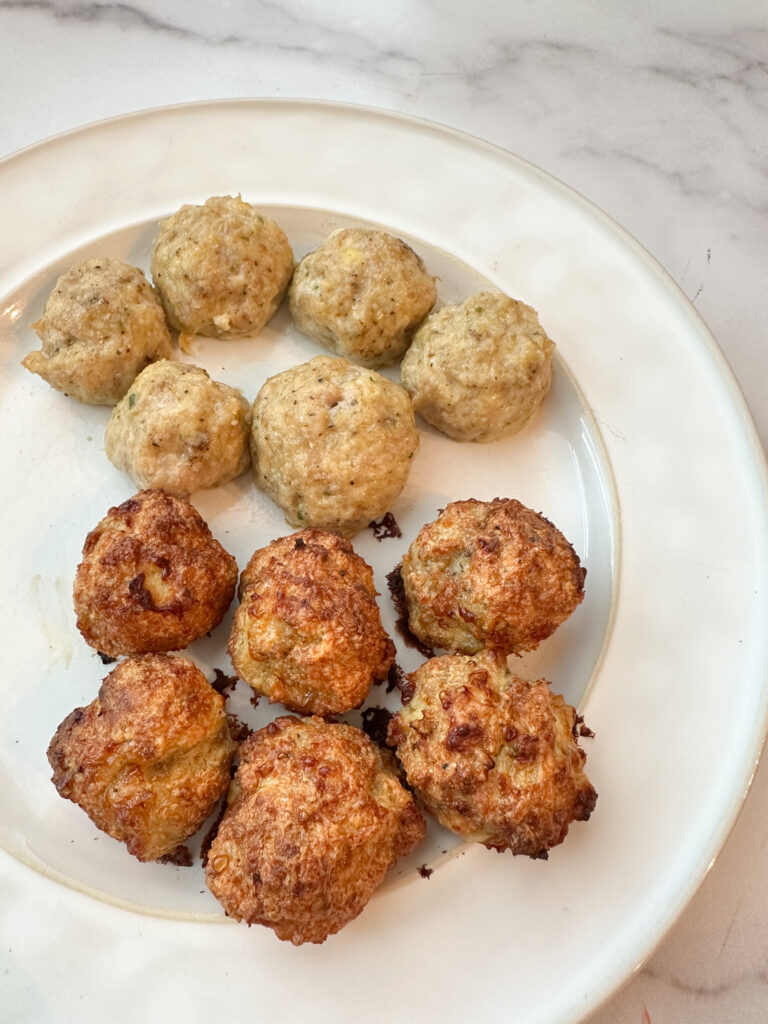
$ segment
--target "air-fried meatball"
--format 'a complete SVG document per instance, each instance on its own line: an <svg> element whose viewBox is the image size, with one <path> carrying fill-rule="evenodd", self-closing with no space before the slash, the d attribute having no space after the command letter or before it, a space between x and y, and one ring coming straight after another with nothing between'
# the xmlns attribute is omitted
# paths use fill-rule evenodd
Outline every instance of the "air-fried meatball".
<svg viewBox="0 0 768 1024"><path fill-rule="evenodd" d="M229 794L229 805L208 854L206 876L209 887L231 918L270 926L281 940L321 943L359 914L396 859L407 854L425 835L425 821L410 795L399 782L392 755L373 744L363 732L348 725L328 723L318 718L282 717L252 735L240 747L240 764Z"/></svg>
<svg viewBox="0 0 768 1024"><path fill-rule="evenodd" d="M543 330L533 309L504 295L481 292L458 305L445 307L431 314L417 331L401 366L401 382L412 397L415 410L428 422L455 440L489 442L515 433L527 422L539 407L550 389L554 344Z"/></svg>
<svg viewBox="0 0 768 1024"><path fill-rule="evenodd" d="M314 526L350 535L385 513L402 491L420 441L409 397L400 386L369 369L363 369L339 358L320 356L268 379L254 401L251 444L256 482L284 511L287 521L293 526Z"/></svg>
<svg viewBox="0 0 768 1024"><path fill-rule="evenodd" d="M210 197L202 206L186 205L163 223L152 254L151 271L170 323L184 333L226 338L257 333L275 313L287 289L293 270L293 254L286 236L276 223L237 196Z"/></svg>
<svg viewBox="0 0 768 1024"><path fill-rule="evenodd" d="M384 680L395 656L394 646L382 628L370 566L354 552L349 542L336 534L310 528L273 542L253 555L241 578L241 602L234 618L229 650L236 672L257 691L292 710L321 715L342 713L362 704L373 682Z"/></svg>
<svg viewBox="0 0 768 1024"><path fill-rule="evenodd" d="M396 361L408 347L414 330L430 310L436 298L435 280L426 270L422 260L405 242L380 230L344 229L335 232L316 250L303 258L297 267L289 293L290 309L297 326L305 334L353 362L370 367L379 367Z"/></svg>
<svg viewBox="0 0 768 1024"><path fill-rule="evenodd" d="M76 709L61 723L47 750L58 794L79 805L98 828L127 845L128 851L142 861L156 860L168 854L198 830L226 790L237 745L230 737L223 699L190 661L161 654L129 658L119 664L103 681L98 697L88 706Z"/></svg>
<svg viewBox="0 0 768 1024"><path fill-rule="evenodd" d="M237 581L237 563L212 536L206 523L191 505L159 490L142 491L108 512L107 516L87 536L74 584L74 601L78 628L89 645L110 656L181 649L219 624L231 602Z"/></svg>
<svg viewBox="0 0 768 1024"><path fill-rule="evenodd" d="M45 306L43 316L32 325L44 344L41 350L31 352L23 361L24 366L47 381L52 387L90 405L114 405L127 392L137 374L152 361L171 355L172 341L161 304L141 270L115 258L88 259L59 278Z"/></svg>
<svg viewBox="0 0 768 1024"><path fill-rule="evenodd" d="M527 682L510 671L503 656L485 650L475 656L451 655L429 659L409 678L410 700L391 720L388 735L406 771L408 783L442 824L471 841L481 842L488 847L534 857L546 857L548 850L563 841L572 820L588 820L598 797L583 771L586 756L575 740L576 711L551 691L546 681Z"/></svg>
<svg viewBox="0 0 768 1024"><path fill-rule="evenodd" d="M411 632L430 647L471 654L488 645L505 653L520 653L533 650L565 620L583 600L586 571L568 541L552 523L513 499L496 499L486 502L472 499L450 503L434 522L424 526L402 560L402 576Z"/></svg>
<svg viewBox="0 0 768 1024"><path fill-rule="evenodd" d="M146 368L135 380L129 392L114 409L106 428L105 443L106 454L115 466L128 474L139 487L161 489L184 498L197 489L227 483L249 467L250 405L238 389L211 380L205 369L163 360Z"/></svg>

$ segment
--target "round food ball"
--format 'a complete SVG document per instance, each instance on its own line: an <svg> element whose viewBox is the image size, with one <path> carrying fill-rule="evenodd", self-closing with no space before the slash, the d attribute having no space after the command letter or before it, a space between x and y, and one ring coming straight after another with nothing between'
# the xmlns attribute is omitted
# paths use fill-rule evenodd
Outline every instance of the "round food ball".
<svg viewBox="0 0 768 1024"><path fill-rule="evenodd" d="M237 581L237 563L212 536L207 524L189 503L158 490L145 490L112 509L86 539L74 582L74 602L78 628L88 645L111 657L181 649L219 624L231 602Z"/></svg>
<svg viewBox="0 0 768 1024"><path fill-rule="evenodd" d="M127 845L128 851L141 861L157 860L170 853L199 829L229 785L231 764L238 746L230 736L223 700L196 667L187 660L160 654L125 659L104 679L97 698L86 707L76 709L61 723L48 748L48 759L53 770L52 780L60 795L79 805L98 828Z"/></svg>
<svg viewBox="0 0 768 1024"><path fill-rule="evenodd" d="M395 656L394 645L382 628L371 567L354 552L349 542L338 535L312 528L271 543L253 555L241 577L241 602L236 612L228 648L236 673L258 692L294 711L324 715L343 713L362 704L372 684L385 679Z"/></svg>
<svg viewBox="0 0 768 1024"><path fill-rule="evenodd" d="M313 526L350 535L385 513L403 490L419 441L411 402L402 387L371 370L357 367L340 358L321 356L267 379L253 405L251 447L256 483L283 509L287 521L294 526Z"/></svg>
<svg viewBox="0 0 768 1024"><path fill-rule="evenodd" d="M553 632L583 600L586 571L568 541L552 523L515 500L498 498L487 502L472 499L450 503L434 522L424 526L404 556L401 569L410 629L426 646L471 654L488 645L506 654L530 651Z"/></svg>
<svg viewBox="0 0 768 1024"><path fill-rule="evenodd" d="M405 242L381 230L343 229L334 232L318 249L304 257L297 266L289 293L291 314L300 331L353 362L369 367L378 367L396 362L408 346L414 330L433 306L436 296L435 279L427 273L423 261Z"/></svg>
<svg viewBox="0 0 768 1024"><path fill-rule="evenodd" d="M253 734L241 745L238 771L229 792L228 807L209 851L206 868L207 885L232 919L270 926L278 937L298 945L307 942L320 943L359 915L395 860L407 854L425 836L425 821L409 792L399 783L392 754L375 746L362 731L343 724L330 724L319 718L300 719L285 716Z"/></svg>
<svg viewBox="0 0 768 1024"><path fill-rule="evenodd" d="M160 301L141 270L115 258L89 259L75 266L58 280L46 303L43 316L32 325L43 342L42 349L30 353L22 362L26 368L44 379L54 388L87 404L113 405L123 397L140 371L153 361L170 356L172 341Z"/></svg>
<svg viewBox="0 0 768 1024"><path fill-rule="evenodd" d="M106 429L105 446L107 456L116 467L126 472L140 488L159 488L180 497L186 497L195 490L226 483L245 471L250 463L250 405L239 390L212 380L204 369L162 359L146 368L135 380L129 392L113 410Z"/></svg>
<svg viewBox="0 0 768 1024"><path fill-rule="evenodd" d="M554 346L541 327L536 313L532 308L505 295L481 292L458 305L445 307L431 314L417 331L401 366L401 382L412 397L415 410L429 423L455 440L485 442L493 441L518 432L537 410L550 389Z"/></svg>
<svg viewBox="0 0 768 1024"><path fill-rule="evenodd" d="M583 771L586 757L575 740L576 712L559 696L552 693L545 679L530 683L511 672L502 656L487 650L474 656L452 655L429 659L409 679L409 701L390 721L388 737L404 767L408 782L428 809L447 828L484 846L537 858L547 857L547 851L562 842L573 820L588 820L598 797Z"/></svg>
<svg viewBox="0 0 768 1024"><path fill-rule="evenodd" d="M170 323L184 334L229 338L257 333L275 313L288 287L293 271L293 254L286 236L277 224L238 196L210 197L202 206L186 205L163 223L152 254L151 272Z"/></svg>

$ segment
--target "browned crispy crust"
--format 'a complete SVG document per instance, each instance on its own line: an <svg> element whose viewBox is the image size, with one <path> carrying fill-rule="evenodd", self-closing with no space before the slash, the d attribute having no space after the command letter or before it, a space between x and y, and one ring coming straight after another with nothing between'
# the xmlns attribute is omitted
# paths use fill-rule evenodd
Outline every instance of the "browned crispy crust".
<svg viewBox="0 0 768 1024"><path fill-rule="evenodd" d="M427 808L443 825L471 840L496 849L536 857L546 857L548 850L563 841L572 820L588 820L598 797L583 771L586 758L574 735L576 712L558 695L552 694L546 680L529 682L511 673L503 657L488 650L474 656L449 655L428 660L411 677L413 692L409 703L390 721L388 736L406 771L407 779Z"/></svg>
<svg viewBox="0 0 768 1024"><path fill-rule="evenodd" d="M129 852L141 861L156 860L170 853L201 826L230 782L230 767L238 746L230 737L223 699L190 661L163 654L154 654L125 659L104 679L97 698L88 706L74 710L59 726L48 748L48 759L53 769L52 780L60 795L78 804L98 828L126 844Z"/></svg>
<svg viewBox="0 0 768 1024"><path fill-rule="evenodd" d="M568 541L551 522L513 499L496 499L486 502L472 499L450 503L434 522L424 526L402 560L402 576L409 613L409 628L426 646L471 654L487 645L509 654L533 650L561 624L583 600L586 572Z"/></svg>
<svg viewBox="0 0 768 1024"><path fill-rule="evenodd" d="M396 650L382 627L370 566L354 552L350 543L339 535L319 529L306 529L275 541L254 553L240 579L241 602L236 612L228 649L236 672L256 690L292 710L323 715L341 713L362 704L372 684L386 678Z"/></svg>
<svg viewBox="0 0 768 1024"><path fill-rule="evenodd" d="M110 656L179 650L220 623L233 597L237 579L237 563L212 536L207 524L189 503L158 490L144 490L116 507L87 536L74 584L74 601L78 628L89 645Z"/></svg>
<svg viewBox="0 0 768 1024"><path fill-rule="evenodd" d="M295 943L322 942L360 913L392 864L411 850L425 835L425 820L410 795L398 781L392 755L376 747L363 732L348 725L328 723L321 719L284 716L250 736L241 747L239 768L229 794L229 806L209 853L206 871L208 886L231 918L270 926L279 938Z"/></svg>

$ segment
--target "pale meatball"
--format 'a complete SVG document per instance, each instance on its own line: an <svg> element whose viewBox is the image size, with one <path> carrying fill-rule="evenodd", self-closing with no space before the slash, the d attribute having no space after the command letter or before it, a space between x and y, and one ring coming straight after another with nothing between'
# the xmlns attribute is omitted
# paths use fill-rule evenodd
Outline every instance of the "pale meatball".
<svg viewBox="0 0 768 1024"><path fill-rule="evenodd" d="M421 258L403 241L381 230L344 229L335 232L316 250L303 258L296 269L289 294L290 307L295 323L304 334L354 362L371 368L394 363L408 347L414 330L433 306L436 296L435 280L427 271Z"/></svg>
<svg viewBox="0 0 768 1024"><path fill-rule="evenodd" d="M546 858L548 850L562 842L572 821L588 820L598 797L584 772L586 756L576 741L577 713L543 680L529 682L512 673L503 657L486 650L474 656L453 655L430 659L408 678L404 694L408 702L390 721L388 737L405 769L407 781L430 812L445 826L467 839L500 851L506 850L536 858Z"/></svg>
<svg viewBox="0 0 768 1024"><path fill-rule="evenodd" d="M293 254L285 234L274 221L237 196L222 196L209 198L202 206L186 205L163 223L152 254L151 271L170 324L183 333L229 338L257 333L275 313L288 287L293 271Z"/></svg>
<svg viewBox="0 0 768 1024"><path fill-rule="evenodd" d="M384 681L394 659L395 647L382 627L370 565L354 552L349 542L337 534L315 529L308 529L275 541L254 553L241 577L241 602L236 612L228 649L237 674L258 692L294 711L323 715L338 714L362 705L373 683Z"/></svg>
<svg viewBox="0 0 768 1024"><path fill-rule="evenodd" d="M378 749L362 731L344 724L330 724L319 718L282 717L252 735L241 745L239 766L228 796L228 808L207 856L206 877L209 888L231 918L272 928L278 938L298 945L307 942L320 943L359 915L391 866L425 837L426 824L410 793L400 783L391 752Z"/></svg>
<svg viewBox="0 0 768 1024"><path fill-rule="evenodd" d="M127 473L140 488L160 488L181 498L197 490L229 482L249 467L250 405L239 390L215 381L201 368L163 360L149 366L138 376L129 392L113 410L106 429L105 446L107 456L117 468Z"/></svg>
<svg viewBox="0 0 768 1024"><path fill-rule="evenodd" d="M52 780L61 796L79 805L98 828L125 844L129 852L141 861L157 860L171 853L200 828L228 787L231 765L238 746L231 738L223 699L191 661L160 654L125 659L104 679L96 699L88 706L76 709L61 723L47 750L53 772Z"/></svg>
<svg viewBox="0 0 768 1024"><path fill-rule="evenodd" d="M536 312L532 308L505 295L481 292L458 305L445 307L431 314L417 331L401 366L401 382L412 397L415 410L429 423L453 439L461 441L489 442L517 433L537 410L550 390L554 344L540 326Z"/></svg>
<svg viewBox="0 0 768 1024"><path fill-rule="evenodd" d="M313 526L350 535L385 513L403 489L419 443L411 402L403 388L369 369L359 368L342 359L322 355L268 379L254 401L251 445L256 481L284 511L287 521L295 526Z"/></svg>
<svg viewBox="0 0 768 1024"><path fill-rule="evenodd" d="M172 339L157 295L141 270L115 258L95 258L77 265L59 279L45 306L43 316L31 325L43 342L42 349L30 353L23 361L24 366L47 381L54 388L89 405L113 405L123 397L140 371L155 360L168 357L172 350Z"/></svg>
<svg viewBox="0 0 768 1024"><path fill-rule="evenodd" d="M506 654L530 651L555 631L583 601L586 571L569 542L549 520L513 499L497 499L485 503L474 499L449 503L434 522L424 526L404 556L401 569L410 629L425 645L471 654L488 645Z"/></svg>

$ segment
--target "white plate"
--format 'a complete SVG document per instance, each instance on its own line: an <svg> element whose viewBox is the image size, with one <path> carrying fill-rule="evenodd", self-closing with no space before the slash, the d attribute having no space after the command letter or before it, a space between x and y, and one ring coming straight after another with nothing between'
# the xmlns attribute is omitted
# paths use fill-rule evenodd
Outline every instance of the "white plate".
<svg viewBox="0 0 768 1024"><path fill-rule="evenodd" d="M507 154L443 128L370 110L293 101L241 101L165 109L107 122L43 143L0 164L5 233L0 257L0 303L6 607L1 626L6 668L2 679L0 879L5 890L3 936L16 956L4 1008L15 1019L209 1020L332 1021L576 1020L608 997L652 949L685 905L729 832L749 784L766 728L766 477L760 449L743 402L716 346L690 304L642 249L595 208L552 178ZM146 267L157 220L184 203L237 191L278 218L300 256L338 225L371 221L409 239L440 278L439 301L448 303L488 283L532 304L559 347L554 389L541 415L517 437L491 446L458 445L427 429L408 485L394 510L403 541L358 535L354 547L374 564L379 586L421 524L452 498L513 496L542 511L562 528L588 565L587 599L569 622L520 668L547 677L585 716L597 737L586 741L588 772L599 793L597 811L542 863L463 847L435 827L426 846L397 868L360 918L320 947L292 948L265 930L225 922L198 869L138 864L54 792L44 754L48 741L64 714L93 697L106 670L76 634L69 590L85 534L107 510L136 489L105 460L101 439L108 412L69 401L20 368L19 359L38 343L29 328L57 275L82 255L117 254ZM293 330L284 309L259 338L237 342L195 341L190 358L253 397L267 375L321 351ZM255 547L289 530L272 504L245 478L192 499L241 566ZM226 669L226 625L191 651L206 666ZM269 714L240 700L254 725ZM407 669L419 660L401 646L400 659ZM424 862L436 869L427 881L415 869ZM389 600L381 597L386 624L394 622Z"/></svg>

